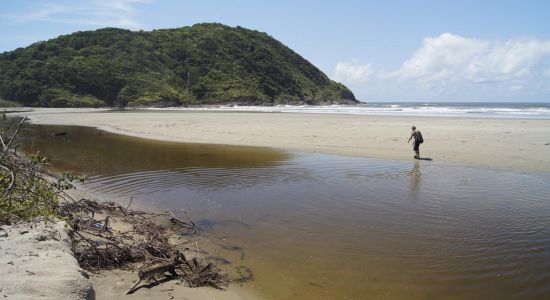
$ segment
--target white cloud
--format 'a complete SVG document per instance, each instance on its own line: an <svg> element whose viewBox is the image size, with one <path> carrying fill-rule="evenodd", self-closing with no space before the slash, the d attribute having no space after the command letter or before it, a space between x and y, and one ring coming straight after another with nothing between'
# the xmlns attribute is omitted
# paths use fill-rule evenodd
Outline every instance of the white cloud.
<svg viewBox="0 0 550 300"><path fill-rule="evenodd" d="M550 40L543 40L532 38L521 38L504 41L495 41L467 38L445 32L439 36L424 39L422 47L418 49L410 59L404 62L398 70L380 76L387 79L396 78L402 80L410 80L415 81L429 88L440 86L448 86L458 83L477 83L475 84L513 82L514 87L523 86L522 82L543 77L547 71L545 67L550 63Z"/></svg>
<svg viewBox="0 0 550 300"><path fill-rule="evenodd" d="M23 23L32 22L47 22L67 24L102 26L110 26L137 29L143 26L136 20L135 5L140 4L149 3L151 0L93 0L89 1L74 1L69 4L42 3L37 9L26 12L23 14L18 14L2 15L7 19L13 22Z"/></svg>
<svg viewBox="0 0 550 300"><path fill-rule="evenodd" d="M359 64L358 60L353 60L350 62L340 62L335 66L334 71L334 79L338 81L350 83L360 83L368 81L370 77L375 73L371 65L372 64Z"/></svg>
<svg viewBox="0 0 550 300"><path fill-rule="evenodd" d="M414 51L398 68L391 70L380 68L373 68L370 64L362 65L356 61L339 63L334 68L334 78L350 85L361 99L387 99L409 101L422 99L434 101L494 100L535 101L549 100L550 94L550 40L531 37L514 38L506 40L496 40L469 38L450 33L444 33L438 36L425 38L421 46Z"/></svg>

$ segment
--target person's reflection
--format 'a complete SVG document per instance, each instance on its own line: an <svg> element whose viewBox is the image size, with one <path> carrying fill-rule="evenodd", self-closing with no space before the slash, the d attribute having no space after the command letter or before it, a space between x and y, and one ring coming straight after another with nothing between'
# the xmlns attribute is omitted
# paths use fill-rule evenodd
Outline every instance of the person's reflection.
<svg viewBox="0 0 550 300"><path fill-rule="evenodd" d="M410 172L411 182L411 194L412 196L416 196L420 188L421 182L421 174L422 176L420 169L420 161L416 160L413 167Z"/></svg>

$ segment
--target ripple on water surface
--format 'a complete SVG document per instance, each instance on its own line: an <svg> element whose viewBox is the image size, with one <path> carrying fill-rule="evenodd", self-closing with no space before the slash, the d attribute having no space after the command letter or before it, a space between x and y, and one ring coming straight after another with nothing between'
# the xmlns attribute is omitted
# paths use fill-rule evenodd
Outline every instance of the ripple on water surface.
<svg viewBox="0 0 550 300"><path fill-rule="evenodd" d="M481 299L544 299L550 296L550 175L542 173L518 173L424 161L402 162L312 154L292 154L259 149L170 144L124 138L87 129L78 129L78 139L91 139L90 143L70 142L70 133L63 144L46 134L35 145L49 145L50 156L62 167L92 174L85 188L125 201L132 196L136 202L153 203L157 208L186 209L208 231L209 239L220 247L219 251L235 264L251 267L255 274L254 290L269 299L356 299L375 298L398 299ZM110 151L123 152L114 159L85 154L105 140L109 142ZM124 154L139 148L139 155Z"/></svg>

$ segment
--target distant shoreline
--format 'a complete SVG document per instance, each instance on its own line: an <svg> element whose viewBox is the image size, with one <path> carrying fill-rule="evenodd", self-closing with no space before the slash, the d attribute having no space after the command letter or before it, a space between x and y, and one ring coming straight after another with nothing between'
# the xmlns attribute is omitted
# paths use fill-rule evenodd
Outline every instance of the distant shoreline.
<svg viewBox="0 0 550 300"><path fill-rule="evenodd" d="M139 111L170 112L248 112L281 113L330 114L358 115L381 116L414 117L475 118L506 119L527 119L550 120L550 102L367 102L362 102L354 104L329 104L309 105L304 103L300 104L272 105L248 105L244 103L207 104L199 105L173 106L157 106L153 105L128 107L119 108L115 107L87 108L62 108L6 107L2 109L13 112L37 109L42 111L61 110L69 112L90 111L113 111L128 112Z"/></svg>
<svg viewBox="0 0 550 300"><path fill-rule="evenodd" d="M386 116L439 117L481 118L524 119L550 119L550 103L522 103L510 102L504 103L462 102L370 102L351 105L340 104L324 105L285 105L263 106L251 106L234 104L220 105L204 105L181 107L143 107L134 109L149 111L218 111L241 112L277 112L300 113L344 114L357 115Z"/></svg>
<svg viewBox="0 0 550 300"><path fill-rule="evenodd" d="M181 142L269 147L296 151L315 152L400 160L412 160L412 145L406 143L410 133L410 126L414 124L421 130L426 141L421 147L421 155L436 160L503 169L550 172L550 140L546 134L550 124L550 120L481 118L394 116L297 113L225 112L206 110L197 112L189 111L149 110L145 113L139 110L122 112L102 109L55 109L34 108L19 115L28 115L31 121L36 124L89 126L115 133L151 139Z"/></svg>

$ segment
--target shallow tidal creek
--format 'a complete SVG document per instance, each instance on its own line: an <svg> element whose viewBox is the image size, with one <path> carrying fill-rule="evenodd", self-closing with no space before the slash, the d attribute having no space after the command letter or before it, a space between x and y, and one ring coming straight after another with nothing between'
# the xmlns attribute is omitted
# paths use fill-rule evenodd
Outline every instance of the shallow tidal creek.
<svg viewBox="0 0 550 300"><path fill-rule="evenodd" d="M128 203L131 197L135 203L157 209L186 210L196 222L205 238L203 247L213 255L227 258L228 268L245 267L253 271L254 279L243 286L265 299L546 299L550 297L550 174L497 170L431 161L393 161L330 155L286 152L272 149L215 145L187 144L148 140L113 134L90 128L80 127L32 125L24 130L26 152L39 152L48 157L53 168L87 175L90 179L81 187L103 198Z"/></svg>

